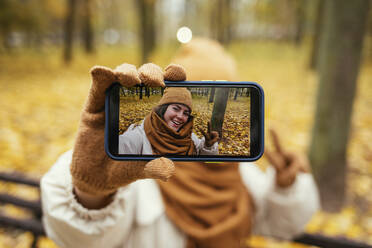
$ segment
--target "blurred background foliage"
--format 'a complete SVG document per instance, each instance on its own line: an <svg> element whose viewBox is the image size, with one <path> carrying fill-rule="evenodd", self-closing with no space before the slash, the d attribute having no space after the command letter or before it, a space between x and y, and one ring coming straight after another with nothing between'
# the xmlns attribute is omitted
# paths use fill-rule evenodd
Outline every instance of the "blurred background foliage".
<svg viewBox="0 0 372 248"><path fill-rule="evenodd" d="M60 154L72 147L82 107L90 85L89 69L96 64L114 67L124 62L138 65L150 61L164 67L168 64L181 44L175 35L181 26L188 26L195 36L209 37L220 41L237 61L238 69L241 80L258 82L263 86L266 96L266 130L273 127L279 131L283 143L287 149L309 154L317 182L320 187L323 210L316 214L307 227L308 232L349 238L372 244L372 195L369 191L372 187L372 71L372 20L369 0L316 0L312 1L298 0L140 0L136 1L110 0L0 0L0 171L19 171L39 179L55 161ZM28 247L32 235L3 228L0 232L0 247ZM303 247L289 242L280 242L262 237L253 237L249 242L252 247ZM37 198L37 192L11 184L0 184L0 190L31 199ZM27 214L18 209L5 205L0 205L0 212L19 217ZM55 247L52 241L46 238L39 242L39 247ZM256 163L263 168L268 164L263 157ZM266 144L271 145L269 138L265 136Z"/></svg>

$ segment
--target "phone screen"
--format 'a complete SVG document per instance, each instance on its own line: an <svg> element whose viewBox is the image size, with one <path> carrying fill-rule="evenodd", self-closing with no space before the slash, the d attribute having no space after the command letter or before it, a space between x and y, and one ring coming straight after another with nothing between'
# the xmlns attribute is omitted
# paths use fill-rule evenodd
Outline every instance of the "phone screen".
<svg viewBox="0 0 372 248"><path fill-rule="evenodd" d="M260 112L264 108L257 97L257 89L251 85L238 85L231 86L223 85L204 85L182 86L183 90L189 92L192 101L186 105L181 101L177 101L177 97L166 104L162 104L167 88L174 87L181 90L181 86L170 86L165 89L160 87L144 87L138 86L130 88L118 87L116 91L117 110L113 112L110 109L111 115L119 115L115 118L108 118L117 122L117 126L109 130L116 132L116 138L115 145L111 146L110 153L114 154L116 158L146 157L163 156L181 158L190 158L211 160L225 158L243 158L250 159L262 155L263 137L263 122ZM182 157L180 153L185 141L185 134L189 134L193 143L193 150ZM159 144L166 147L166 150L159 149ZM155 137L149 137L155 133ZM110 137L115 137L113 133Z"/></svg>

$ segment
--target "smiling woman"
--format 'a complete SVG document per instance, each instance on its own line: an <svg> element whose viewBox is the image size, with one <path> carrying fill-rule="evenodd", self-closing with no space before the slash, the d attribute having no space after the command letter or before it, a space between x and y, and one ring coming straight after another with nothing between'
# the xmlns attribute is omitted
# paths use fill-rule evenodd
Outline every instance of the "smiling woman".
<svg viewBox="0 0 372 248"><path fill-rule="evenodd" d="M188 121L190 117L190 109L186 106L182 104L174 103L175 104L164 105L160 107L165 109L165 110L163 118L165 122L170 128L177 132Z"/></svg>
<svg viewBox="0 0 372 248"><path fill-rule="evenodd" d="M168 126L174 130L177 131L189 120L190 116L190 109L186 106L182 104L171 104L167 106L167 107L163 117Z"/></svg>
<svg viewBox="0 0 372 248"><path fill-rule="evenodd" d="M121 135L119 135L119 154L166 155L214 155L218 154L218 133L210 130L200 139L192 132L193 126L193 116L191 115L192 107L192 100L190 91L185 88L177 87L170 87L165 90L163 95L158 104L145 118L140 125L133 124Z"/></svg>

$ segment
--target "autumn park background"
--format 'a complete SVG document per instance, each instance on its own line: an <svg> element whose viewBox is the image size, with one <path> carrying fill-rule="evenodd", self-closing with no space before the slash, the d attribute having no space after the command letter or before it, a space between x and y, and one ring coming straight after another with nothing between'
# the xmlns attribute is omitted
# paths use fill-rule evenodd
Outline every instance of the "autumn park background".
<svg viewBox="0 0 372 248"><path fill-rule="evenodd" d="M82 107L90 85L89 69L94 65L104 65L112 68L124 62L140 65L148 61L156 63L163 67L167 65L181 44L177 39L177 30L183 26L189 27L195 36L207 37L219 40L236 60L241 80L258 82L265 89L265 131L272 127L277 130L286 149L308 154L320 191L323 210L318 212L306 227L306 232L320 234L330 237L343 238L372 245L372 117L372 14L369 0L210 0L206 1L186 0L142 0L134 1L112 0L1 0L0 8L0 172L20 172L32 178L40 178L63 152L72 148ZM0 229L0 247L30 247L32 240L31 233L3 226ZM30 200L38 199L38 191L32 188L11 183L0 182L1 197L6 193ZM302 245L255 236L247 242L253 247L305 247ZM0 216L12 216L18 218L30 218L30 213L12 205L0 203ZM37 247L57 247L52 241L46 238L40 238ZM264 156L256 163L263 169L268 165ZM268 134L265 138L267 146L272 147Z"/></svg>

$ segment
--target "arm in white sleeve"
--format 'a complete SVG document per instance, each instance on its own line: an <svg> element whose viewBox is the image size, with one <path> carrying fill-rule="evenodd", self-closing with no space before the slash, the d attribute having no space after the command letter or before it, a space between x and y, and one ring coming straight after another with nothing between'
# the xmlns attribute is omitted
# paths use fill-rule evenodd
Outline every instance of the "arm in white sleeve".
<svg viewBox="0 0 372 248"><path fill-rule="evenodd" d="M219 153L218 148L218 142L215 142L212 146L208 147L206 146L205 141L205 137L202 137L200 140L193 132L191 136L191 137L195 145L197 151L197 155L216 155Z"/></svg>
<svg viewBox="0 0 372 248"><path fill-rule="evenodd" d="M317 188L312 175L308 173L299 173L296 178L295 182L290 186L286 188L281 188L275 184L275 168L269 167L265 173L253 164L245 163L241 163L240 169L243 180L253 197L256 206L255 221L253 229L256 234L271 236L278 238L291 239L304 231L305 226L312 216L319 208L319 200Z"/></svg>
<svg viewBox="0 0 372 248"><path fill-rule="evenodd" d="M89 210L85 208L77 202L73 193L72 180L69 167L71 160L72 152L70 151L61 156L53 166L43 177L41 181L41 190L43 213L43 223L47 234L59 247L88 247L92 248L99 247L115 247L125 242L129 235L133 221L134 209L135 200L130 186L118 190L112 202L104 208L99 210Z"/></svg>

